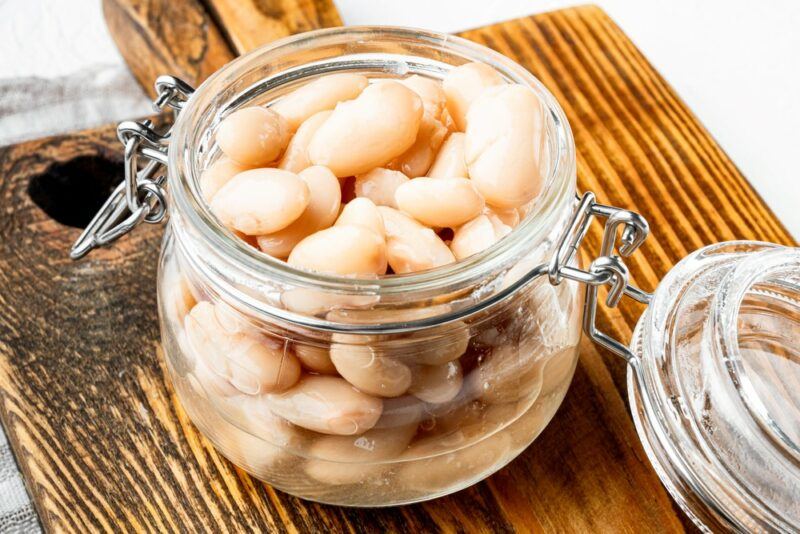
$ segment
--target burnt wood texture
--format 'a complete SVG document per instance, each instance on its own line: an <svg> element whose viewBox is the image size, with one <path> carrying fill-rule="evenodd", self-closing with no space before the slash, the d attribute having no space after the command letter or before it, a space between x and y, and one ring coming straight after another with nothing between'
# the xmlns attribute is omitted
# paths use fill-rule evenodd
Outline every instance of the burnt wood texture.
<svg viewBox="0 0 800 534"><path fill-rule="evenodd" d="M412 506L372 510L348 509L305 502L276 491L241 472L214 451L188 420L167 382L158 349L155 283L160 227L142 226L110 249L98 251L78 263L68 259L68 249L81 230L63 223L80 225L94 206L89 191L106 188L121 176L109 170L122 156L112 127L0 148L0 414L44 526L52 531L207 531L496 532L511 531L674 532L692 528L665 492L641 448L626 405L625 363L585 341L573 384L554 421L525 453L488 480L451 496ZM581 7L510 21L462 34L514 58L538 76L563 105L577 140L579 189L596 191L600 201L639 211L651 222L652 236L628 262L635 283L650 291L673 264L697 247L724 240L749 238L793 245L792 238L676 94L604 12L594 7ZM162 58L136 75L147 88L163 67L196 83L233 55L220 36L224 34L238 52L251 47L250 29L215 29L214 20L229 24L238 17L234 2L208 1L216 10L213 18L192 1L169 10L175 16L184 11L195 21L165 20L166 3L105 0L106 12L128 17L140 33L121 47L129 62ZM292 31L339 21L329 3L283 0L270 17ZM615 337L628 340L642 307L625 300L619 309L599 312L600 327ZM586 237L589 248L599 248L601 230L597 224ZM315 7L312 16L287 11L297 5Z"/></svg>

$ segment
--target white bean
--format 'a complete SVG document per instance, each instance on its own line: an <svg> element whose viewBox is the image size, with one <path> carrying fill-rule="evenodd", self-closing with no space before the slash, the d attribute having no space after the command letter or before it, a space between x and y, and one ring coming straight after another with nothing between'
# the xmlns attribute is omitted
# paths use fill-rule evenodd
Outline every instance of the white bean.
<svg viewBox="0 0 800 534"><path fill-rule="evenodd" d="M383 237L374 231L358 225L341 225L322 230L307 237L295 246L287 260L290 265L310 270L346 275L384 274L387 268L386 247Z"/></svg>
<svg viewBox="0 0 800 534"><path fill-rule="evenodd" d="M459 131L464 131L467 124L467 113L473 102L488 88L505 83L501 75L486 64L474 62L462 65L450 70L444 79L442 84L447 100L447 109Z"/></svg>
<svg viewBox="0 0 800 534"><path fill-rule="evenodd" d="M297 130L295 134L291 139L281 160L278 167L291 172L298 173L312 165L308 156L308 146L314 134L330 115L333 111L323 111L313 115L303 122Z"/></svg>
<svg viewBox="0 0 800 534"><path fill-rule="evenodd" d="M188 345L198 357L198 362L202 362L220 377L226 379L236 388L243 393L251 395L267 392L281 391L291 386L298 380L300 372L299 362L284 342L262 335L254 334L251 329L232 318L229 311L205 301L194 306L185 320L185 331Z"/></svg>
<svg viewBox="0 0 800 534"><path fill-rule="evenodd" d="M340 103L314 135L309 146L310 160L315 164L328 166L339 178L361 174L386 163L404 152L413 145L419 129L423 111L422 101L416 93L399 83L389 81L368 86L355 100Z"/></svg>
<svg viewBox="0 0 800 534"><path fill-rule="evenodd" d="M354 435L363 433L373 427L380 417L382 410L382 403L380 399L360 392L343 379L338 377L305 375L294 387L280 394L271 394L265 399L273 413L301 427L326 434L345 435Z"/></svg>
<svg viewBox="0 0 800 534"><path fill-rule="evenodd" d="M413 379L408 391L417 398L426 402L436 404L447 402L455 398L461 388L463 381L462 367L457 359L446 364L433 366L425 365L415 367L413 371Z"/></svg>
<svg viewBox="0 0 800 534"><path fill-rule="evenodd" d="M512 228L506 227L498 218L488 215L482 214L455 230L453 238L450 244L450 248L457 259L461 260L488 248L510 232Z"/></svg>
<svg viewBox="0 0 800 534"><path fill-rule="evenodd" d="M427 226L440 227L457 227L478 216L484 208L484 201L480 194L470 180L465 178L428 178L424 177L415 179L398 187L396 194L396 200L399 208Z"/></svg>
<svg viewBox="0 0 800 534"><path fill-rule="evenodd" d="M305 470L311 477L323 483L333 485L354 484L374 479L393 466L389 462L406 450L418 427L414 424L396 428L374 428L357 437L347 436L330 436L319 439L309 449L309 458Z"/></svg>
<svg viewBox="0 0 800 534"><path fill-rule="evenodd" d="M203 171L200 177L200 187L203 197L206 202L210 202L216 193L237 174L250 169L250 167L239 163L226 156L222 156Z"/></svg>
<svg viewBox="0 0 800 534"><path fill-rule="evenodd" d="M310 198L309 203L302 215L286 227L274 233L258 236L257 242L260 249L270 255L279 258L287 258L293 249L301 240L315 232L331 226L336 219L339 212L341 201L341 191L338 179L327 168L319 166L312 166L301 171L298 176L306 183L310 192Z"/></svg>
<svg viewBox="0 0 800 534"><path fill-rule="evenodd" d="M269 109L257 106L253 106L240 109L227 116L221 123L216 133L216 141L223 153L242 165L256 167L264 166L276 160L280 155L289 142L290 134L286 121L280 115Z"/></svg>
<svg viewBox="0 0 800 534"><path fill-rule="evenodd" d="M455 262L453 254L447 246L435 232L399 211L385 206L379 206L386 230L386 251L388 261L395 273L400 274L430 269Z"/></svg>
<svg viewBox="0 0 800 534"><path fill-rule="evenodd" d="M264 168L245 171L236 175L218 191L211 203L211 209L224 225L249 235L259 235L273 233L286 227L299 218L308 206L310 199L309 187L298 175L279 169Z"/></svg>
<svg viewBox="0 0 800 534"><path fill-rule="evenodd" d="M515 402L524 398L532 403L537 398L542 388L544 361L541 353L513 343L494 347L491 353L485 357L471 373L467 380L469 387L479 395L484 402L494 404Z"/></svg>
<svg viewBox="0 0 800 534"><path fill-rule="evenodd" d="M411 383L411 371L407 366L378 350L366 345L355 345L344 342L331 345L330 357L340 375L363 392L382 397L396 397L405 393ZM349 341L349 337L342 341Z"/></svg>
<svg viewBox="0 0 800 534"><path fill-rule="evenodd" d="M413 145L402 154L387 164L387 168L400 170L410 178L414 178L425 175L432 164L438 151L448 132L446 127L437 119L433 118L426 112L423 116L417 136Z"/></svg>
<svg viewBox="0 0 800 534"><path fill-rule="evenodd" d="M530 88L519 85L504 85L486 90L470 107L465 140L465 156L470 178L489 204L499 208L517 208L529 202L540 193L543 183L539 168L539 160L542 149L544 123L539 100Z"/></svg>
<svg viewBox="0 0 800 534"><path fill-rule="evenodd" d="M444 91L440 82L432 79L417 75L413 75L402 80L401 83L412 90L420 96L426 113L439 121L446 104L446 96Z"/></svg>
<svg viewBox="0 0 800 534"><path fill-rule="evenodd" d="M499 432L486 439L465 448L444 454L437 454L443 448L437 443L438 437L427 438L412 444L401 457L413 458L436 455L432 457L418 460L412 460L402 466L397 476L398 484L404 487L426 492L444 492L451 489L453 485L487 474L508 461L513 450L510 436L504 432Z"/></svg>
<svg viewBox="0 0 800 534"><path fill-rule="evenodd" d="M447 326L419 331L405 338L387 342L383 340L380 350L382 354L390 355L410 366L422 364L427 365L442 365L455 360L465 353L470 339L468 327L461 322L455 322ZM379 324L412 322L449 313L452 309L446 304L433 304L426 307L402 309L342 309L330 311L326 316L327 320L351 324ZM350 342L358 342L357 338L351 338Z"/></svg>
<svg viewBox="0 0 800 534"><path fill-rule="evenodd" d="M465 134L458 132L453 132L446 139L440 149L427 175L433 178L467 177L468 173L465 160L464 149Z"/></svg>
<svg viewBox="0 0 800 534"><path fill-rule="evenodd" d="M355 193L357 197L362 197L370 199L375 204L397 208L395 197L395 191L401 185L409 181L409 179L406 175L399 171L379 167L372 170L365 174L357 176L355 182Z"/></svg>
<svg viewBox="0 0 800 534"><path fill-rule="evenodd" d="M285 118L291 131L297 130L300 125L310 117L319 112L333 109L340 102L356 98L368 84L367 78L362 75L350 73L338 73L324 76L306 84L281 98L272 105L270 108Z"/></svg>
<svg viewBox="0 0 800 534"><path fill-rule="evenodd" d="M294 350L296 355L306 369L320 374L335 375L337 374L336 368L330 358L330 351L328 347L315 346L303 343L295 343Z"/></svg>
<svg viewBox="0 0 800 534"><path fill-rule="evenodd" d="M385 235L385 230L382 217L375 204L367 198L356 198L346 204L335 224L336 226L349 225L357 225L377 233L383 239Z"/></svg>

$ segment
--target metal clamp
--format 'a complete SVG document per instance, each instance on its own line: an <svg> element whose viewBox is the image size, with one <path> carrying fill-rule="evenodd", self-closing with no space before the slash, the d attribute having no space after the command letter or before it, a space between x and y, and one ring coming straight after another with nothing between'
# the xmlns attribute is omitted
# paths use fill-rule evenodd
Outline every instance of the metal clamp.
<svg viewBox="0 0 800 534"><path fill-rule="evenodd" d="M141 122L127 121L120 123L117 129L118 138L124 147L125 179L112 193L73 245L70 252L71 259L79 259L96 248L108 245L142 223L156 224L163 220L167 211L166 193L164 189L166 174L162 172L167 162L167 148L170 138L171 126L160 132L154 131L152 121L146 120ZM170 76L160 76L155 83L157 96L153 103L156 110L160 111L167 107L172 108L177 116L194 90L180 79ZM139 169L140 157L148 161L143 168Z"/></svg>
<svg viewBox="0 0 800 534"><path fill-rule="evenodd" d="M616 307L624 294L645 305L650 302L652 295L630 284L628 270L622 259L629 256L639 248L649 233L649 225L643 217L635 212L596 203L594 193L586 192L579 200L573 220L559 240L559 245L548 267L548 274L551 285L559 285L565 278L580 282L588 285L584 308L583 329L593 341L631 362L635 357L626 345L598 330L596 326L596 315L598 304L598 288L603 285L610 285L606 305L611 308ZM597 216L605 219L604 233L599 257L594 258L587 271L570 266L585 237L592 220ZM617 244L620 227L623 231Z"/></svg>

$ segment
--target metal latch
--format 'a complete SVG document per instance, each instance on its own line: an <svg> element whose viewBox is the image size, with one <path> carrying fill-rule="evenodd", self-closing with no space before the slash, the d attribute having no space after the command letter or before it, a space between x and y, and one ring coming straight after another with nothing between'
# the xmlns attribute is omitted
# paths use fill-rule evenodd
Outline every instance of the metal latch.
<svg viewBox="0 0 800 534"><path fill-rule="evenodd" d="M95 248L106 246L129 232L141 223L157 224L163 220L167 212L167 202L164 188L166 177L167 150L172 126L168 126L163 132L154 131L152 121L146 120L141 122L127 121L120 123L117 129L118 138L124 146L124 160L125 178L112 193L70 249L70 258L79 259ZM193 92L193 88L181 80L171 76L160 76L155 83L157 96L153 103L156 110L161 111L168 107L177 115ZM138 168L142 160L148 160L142 169Z"/></svg>

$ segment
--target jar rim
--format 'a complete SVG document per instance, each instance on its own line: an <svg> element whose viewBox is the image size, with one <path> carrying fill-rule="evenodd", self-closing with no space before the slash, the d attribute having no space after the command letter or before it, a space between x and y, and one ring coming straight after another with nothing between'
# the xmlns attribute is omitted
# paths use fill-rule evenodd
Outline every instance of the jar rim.
<svg viewBox="0 0 800 534"><path fill-rule="evenodd" d="M565 114L553 96L542 83L523 67L505 56L479 44L455 36L412 28L388 26L356 26L318 30L287 37L254 50L232 61L204 81L191 96L175 124L168 159L171 195L173 203L188 223L204 239L224 254L230 262L252 273L267 274L278 282L351 294L394 294L434 289L445 285L456 284L493 272L528 242L542 238L556 222L562 206L568 205L574 193L575 150L573 137ZM545 117L555 135L548 173L543 190L526 219L491 247L466 259L432 269L414 273L366 278L358 278L298 269L281 260L271 257L235 238L214 217L194 183L201 170L191 154L197 148L197 129L209 110L215 105L214 95L235 77L279 58L281 54L338 43L374 41L381 38L397 41L411 41L445 49L460 55L467 61L481 61L495 68L505 77L533 88L542 103Z"/></svg>

